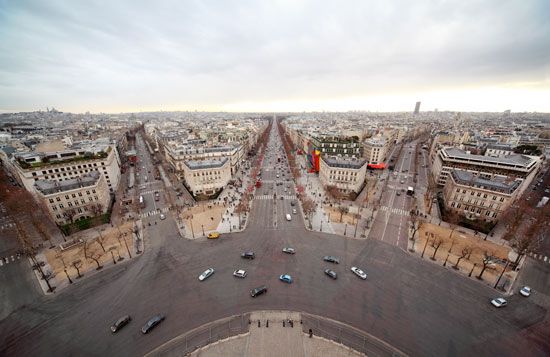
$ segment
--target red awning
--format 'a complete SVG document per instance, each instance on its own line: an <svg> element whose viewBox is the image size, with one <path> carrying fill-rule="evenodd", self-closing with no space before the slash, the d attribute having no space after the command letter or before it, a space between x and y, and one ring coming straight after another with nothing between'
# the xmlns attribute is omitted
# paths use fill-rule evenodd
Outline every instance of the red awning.
<svg viewBox="0 0 550 357"><path fill-rule="evenodd" d="M384 169L385 167L385 163L381 163L379 164L368 164L367 167L373 169Z"/></svg>

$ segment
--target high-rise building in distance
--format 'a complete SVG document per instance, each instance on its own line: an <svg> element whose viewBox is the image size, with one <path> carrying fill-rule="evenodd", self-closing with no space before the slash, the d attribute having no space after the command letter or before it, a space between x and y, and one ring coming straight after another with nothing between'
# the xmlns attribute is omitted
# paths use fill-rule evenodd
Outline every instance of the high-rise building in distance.
<svg viewBox="0 0 550 357"><path fill-rule="evenodd" d="M421 102L419 101L417 102L416 103L414 113L414 114L418 114L420 109Z"/></svg>

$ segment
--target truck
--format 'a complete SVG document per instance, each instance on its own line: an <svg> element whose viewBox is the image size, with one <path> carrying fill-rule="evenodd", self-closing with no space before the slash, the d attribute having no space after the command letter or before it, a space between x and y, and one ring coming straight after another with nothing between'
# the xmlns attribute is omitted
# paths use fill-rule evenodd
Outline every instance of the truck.
<svg viewBox="0 0 550 357"><path fill-rule="evenodd" d="M412 196L414 195L414 188L410 186L408 186L407 191L407 195Z"/></svg>

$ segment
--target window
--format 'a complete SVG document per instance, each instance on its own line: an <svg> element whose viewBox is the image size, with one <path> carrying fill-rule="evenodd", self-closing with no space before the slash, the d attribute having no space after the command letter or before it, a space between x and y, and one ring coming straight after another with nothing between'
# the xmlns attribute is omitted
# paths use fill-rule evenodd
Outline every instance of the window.
<svg viewBox="0 0 550 357"><path fill-rule="evenodd" d="M51 197L49 200L50 203L54 203L54 201Z"/></svg>
<svg viewBox="0 0 550 357"><path fill-rule="evenodd" d="M59 201L57 202L61 201L60 197L56 197L56 201Z"/></svg>

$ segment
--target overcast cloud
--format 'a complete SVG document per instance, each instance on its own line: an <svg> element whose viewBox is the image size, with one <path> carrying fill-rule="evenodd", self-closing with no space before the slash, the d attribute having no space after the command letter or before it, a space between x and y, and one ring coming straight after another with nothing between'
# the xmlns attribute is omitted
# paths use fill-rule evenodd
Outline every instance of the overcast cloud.
<svg viewBox="0 0 550 357"><path fill-rule="evenodd" d="M0 111L42 110L48 105L67 111L109 112L151 110L225 110L242 111L265 110L408 110L420 99L426 109L550 111L550 0L375 1L226 1L0 1Z"/></svg>

